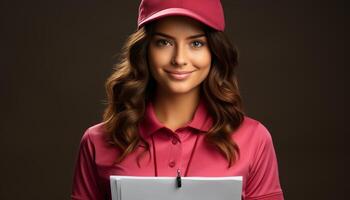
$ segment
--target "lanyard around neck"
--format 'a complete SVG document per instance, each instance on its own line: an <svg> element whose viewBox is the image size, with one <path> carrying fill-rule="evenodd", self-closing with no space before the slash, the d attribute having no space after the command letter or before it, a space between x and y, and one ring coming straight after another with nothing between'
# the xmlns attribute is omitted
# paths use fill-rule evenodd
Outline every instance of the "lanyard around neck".
<svg viewBox="0 0 350 200"><path fill-rule="evenodd" d="M189 169L191 164L194 153L197 146L198 141L199 137L199 134L196 134L196 139L191 152L190 158L188 162L187 166L185 170L184 176L187 176L188 174ZM158 167L157 162L156 151L154 139L153 135L151 136L153 149L154 161L154 173L157 178L158 175Z"/></svg>

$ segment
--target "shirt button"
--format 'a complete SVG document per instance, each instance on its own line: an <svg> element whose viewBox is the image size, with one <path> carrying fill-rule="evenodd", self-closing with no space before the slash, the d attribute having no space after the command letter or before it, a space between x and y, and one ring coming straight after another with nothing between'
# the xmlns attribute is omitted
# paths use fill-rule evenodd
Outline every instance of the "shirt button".
<svg viewBox="0 0 350 200"><path fill-rule="evenodd" d="M170 163L169 161L169 167L173 168L174 166L175 168L175 163L176 165L175 161L171 161Z"/></svg>
<svg viewBox="0 0 350 200"><path fill-rule="evenodd" d="M172 140L172 144L175 145L176 145L178 141L176 140L178 139L174 138Z"/></svg>

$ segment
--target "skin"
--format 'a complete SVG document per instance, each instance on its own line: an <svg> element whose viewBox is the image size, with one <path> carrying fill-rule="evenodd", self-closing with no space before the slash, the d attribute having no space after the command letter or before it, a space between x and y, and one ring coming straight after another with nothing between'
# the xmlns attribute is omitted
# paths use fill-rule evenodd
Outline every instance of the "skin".
<svg viewBox="0 0 350 200"><path fill-rule="evenodd" d="M156 94L153 103L154 109L157 117L160 122L173 131L183 126L192 119L200 98L200 84L207 78L211 65L211 54L207 43L207 39L200 23L190 18L181 16L164 17L158 21L155 27L155 31L148 49L148 56L151 74L157 82ZM181 76L187 76L184 80Z"/></svg>

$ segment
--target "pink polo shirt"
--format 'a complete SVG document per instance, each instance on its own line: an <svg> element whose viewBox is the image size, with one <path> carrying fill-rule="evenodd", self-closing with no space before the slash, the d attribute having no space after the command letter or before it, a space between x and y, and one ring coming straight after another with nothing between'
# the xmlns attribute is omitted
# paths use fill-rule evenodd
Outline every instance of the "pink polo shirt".
<svg viewBox="0 0 350 200"><path fill-rule="evenodd" d="M94 200L111 199L109 180L109 175L146 176L176 176L176 171L180 168L182 175L191 176L219 177L224 176L243 176L242 200L283 200L283 195L279 181L277 161L271 137L267 129L259 122L246 116L243 122L231 137L238 144L240 151L240 157L230 169L226 160L213 146L208 145L205 141L202 133L208 131L212 124L212 120L207 112L205 101L201 100L191 121L174 132L160 123L156 117L151 101L147 104L144 121L139 125L139 133L150 145L150 153L145 153L140 160L140 167L137 163L138 154L146 148L140 144L137 149L118 164L113 163L121 153L116 148L107 144L102 122L87 129L82 138L75 168L72 196L72 200Z"/></svg>

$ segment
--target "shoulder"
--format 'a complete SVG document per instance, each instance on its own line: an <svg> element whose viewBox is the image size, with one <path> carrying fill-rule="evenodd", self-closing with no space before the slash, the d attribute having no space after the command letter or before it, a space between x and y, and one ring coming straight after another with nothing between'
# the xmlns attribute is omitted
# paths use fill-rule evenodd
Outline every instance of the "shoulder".
<svg viewBox="0 0 350 200"><path fill-rule="evenodd" d="M271 142L272 140L270 132L264 124L257 120L247 116L244 116L244 120L243 121L236 131L234 132L233 136L240 140L246 141L250 143L263 144L261 143Z"/></svg>
<svg viewBox="0 0 350 200"><path fill-rule="evenodd" d="M109 137L105 129L104 123L99 123L87 128L82 137L80 147L81 151L88 155L93 161L95 165L100 166L112 166L120 152L115 146L110 143Z"/></svg>
<svg viewBox="0 0 350 200"><path fill-rule="evenodd" d="M100 143L105 141L106 139L106 133L104 129L104 123L101 122L101 123L96 124L91 126L86 129L82 137L81 142L84 143L88 142L93 143Z"/></svg>
<svg viewBox="0 0 350 200"><path fill-rule="evenodd" d="M238 130L250 132L258 132L254 134L263 134L267 132L269 132L268 131L265 125L259 121L248 116L244 116L244 118L241 124L238 128Z"/></svg>

